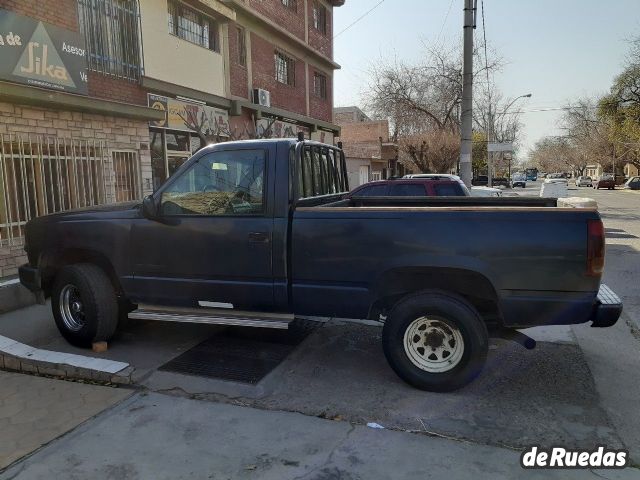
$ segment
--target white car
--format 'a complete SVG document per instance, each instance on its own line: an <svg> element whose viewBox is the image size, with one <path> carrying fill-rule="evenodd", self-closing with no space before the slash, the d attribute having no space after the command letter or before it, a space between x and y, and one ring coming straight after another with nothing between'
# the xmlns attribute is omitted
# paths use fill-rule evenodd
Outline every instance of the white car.
<svg viewBox="0 0 640 480"><path fill-rule="evenodd" d="M481 186L471 186L470 192L472 197L501 197L503 194L501 189L491 187Z"/></svg>
<svg viewBox="0 0 640 480"><path fill-rule="evenodd" d="M592 187L592 178L589 176L579 176L578 178L577 176L575 183L577 187Z"/></svg>

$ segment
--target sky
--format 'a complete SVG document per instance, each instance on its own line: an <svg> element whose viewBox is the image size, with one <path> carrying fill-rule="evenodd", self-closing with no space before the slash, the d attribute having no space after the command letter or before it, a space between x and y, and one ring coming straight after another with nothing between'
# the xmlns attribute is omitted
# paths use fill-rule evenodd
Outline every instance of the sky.
<svg viewBox="0 0 640 480"><path fill-rule="evenodd" d="M561 107L580 97L601 95L608 91L614 78L622 69L629 50L628 40L640 34L640 0L484 0L485 21L487 44L507 62L493 78L505 97L513 98L531 92L532 98L517 101L512 110L519 105L521 111ZM463 0L385 0L356 24L349 26L381 0L346 0L345 5L334 10L334 58L342 67L334 76L334 106L363 105L371 67L382 61L396 58L413 63L424 55L425 45L455 45L462 42ZM563 135L559 125L561 111L523 113L520 119L524 126L519 157L523 158L536 141L547 135ZM479 0L476 39L481 40L482 28Z"/></svg>

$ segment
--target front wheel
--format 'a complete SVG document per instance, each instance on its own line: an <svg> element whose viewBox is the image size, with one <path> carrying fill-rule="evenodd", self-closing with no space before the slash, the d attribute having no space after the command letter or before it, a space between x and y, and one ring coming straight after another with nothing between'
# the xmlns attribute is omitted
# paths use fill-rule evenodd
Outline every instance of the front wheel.
<svg viewBox="0 0 640 480"><path fill-rule="evenodd" d="M488 349L488 333L485 323L475 308L463 298L455 294L442 291L424 291L404 298L394 306L385 323L382 335L383 349L388 362L397 375L406 382L422 390L441 392L456 390L471 382L480 372L486 360Z"/></svg>
<svg viewBox="0 0 640 480"><path fill-rule="evenodd" d="M103 270L96 265L84 263L66 266L58 274L55 279L52 291L52 309L56 324L63 337L74 346L87 347L96 342L109 340L113 335L118 325L118 302L114 288L109 278Z"/></svg>

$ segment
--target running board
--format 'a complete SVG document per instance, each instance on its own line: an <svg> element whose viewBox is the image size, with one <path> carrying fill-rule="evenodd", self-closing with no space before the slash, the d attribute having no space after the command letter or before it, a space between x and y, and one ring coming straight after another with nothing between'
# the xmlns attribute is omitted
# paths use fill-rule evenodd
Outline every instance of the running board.
<svg viewBox="0 0 640 480"><path fill-rule="evenodd" d="M253 312L226 309L204 308L185 308L154 305L142 305L128 314L129 319L152 320L170 322L176 322L206 324L282 329L288 329L289 323L294 320L294 314Z"/></svg>

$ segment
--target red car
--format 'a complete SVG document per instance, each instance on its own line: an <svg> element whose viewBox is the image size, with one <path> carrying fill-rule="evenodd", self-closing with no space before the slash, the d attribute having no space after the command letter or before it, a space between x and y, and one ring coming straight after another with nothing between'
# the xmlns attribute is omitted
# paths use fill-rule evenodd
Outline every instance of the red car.
<svg viewBox="0 0 640 480"><path fill-rule="evenodd" d="M408 179L404 178L384 180L370 182L357 187L347 194L345 198L372 196L415 196L419 197L426 196L470 196L469 191L462 181L452 176L434 176Z"/></svg>
<svg viewBox="0 0 640 480"><path fill-rule="evenodd" d="M592 184L594 189L598 189L605 188L611 190L615 189L615 180L612 174L604 174Z"/></svg>

